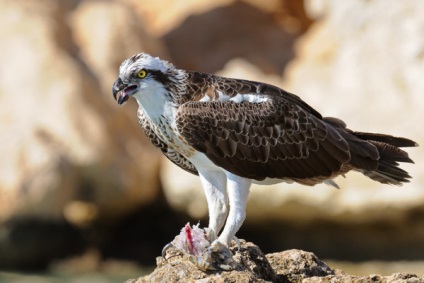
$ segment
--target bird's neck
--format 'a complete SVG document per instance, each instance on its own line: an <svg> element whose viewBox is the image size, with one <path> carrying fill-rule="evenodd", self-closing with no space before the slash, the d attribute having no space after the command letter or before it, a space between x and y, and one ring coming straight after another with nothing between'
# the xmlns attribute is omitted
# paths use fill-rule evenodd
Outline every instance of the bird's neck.
<svg viewBox="0 0 424 283"><path fill-rule="evenodd" d="M187 90L186 81L188 76L187 71L175 69L167 75L168 79L166 81L158 82L155 84L149 85L151 86L138 95L135 95L135 98L147 117L154 123L164 122L164 120L174 120L178 106L186 102L190 99L187 95Z"/></svg>
<svg viewBox="0 0 424 283"><path fill-rule="evenodd" d="M135 98L140 107L144 112L149 119L154 123L158 123L165 119L171 119L174 113L176 108L173 102L169 98L169 93L165 88L161 87L151 92L145 92L140 96Z"/></svg>

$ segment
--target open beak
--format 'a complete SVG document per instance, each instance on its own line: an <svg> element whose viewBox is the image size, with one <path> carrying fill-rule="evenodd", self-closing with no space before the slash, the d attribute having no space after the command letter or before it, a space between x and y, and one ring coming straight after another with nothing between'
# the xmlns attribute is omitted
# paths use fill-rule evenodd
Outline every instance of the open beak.
<svg viewBox="0 0 424 283"><path fill-rule="evenodd" d="M118 104L120 105L126 102L133 93L138 89L137 85L130 85L123 83L124 82L119 77L114 83L112 89L113 96L116 101L117 99ZM120 92L119 97L117 97L117 96Z"/></svg>

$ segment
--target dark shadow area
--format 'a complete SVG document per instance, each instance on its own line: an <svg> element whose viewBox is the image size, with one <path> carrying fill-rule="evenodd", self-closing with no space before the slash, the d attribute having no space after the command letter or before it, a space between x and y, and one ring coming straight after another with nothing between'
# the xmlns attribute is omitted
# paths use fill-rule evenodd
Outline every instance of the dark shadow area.
<svg viewBox="0 0 424 283"><path fill-rule="evenodd" d="M402 223L395 224L377 221L368 224L360 223L356 224L350 223L343 224L326 221L318 221L304 225L275 221L264 221L260 223L251 223L248 218L236 236L258 245L265 254L292 249L300 249L312 252L321 258L328 258L336 260L358 261L371 260L393 261L406 260L424 260L424 223L420 217L424 212L420 210L413 213ZM184 214L172 211L164 200L144 208L141 208L124 220L114 229L108 241L100 247L104 258L117 258L134 260L143 265L154 265L156 257L160 256L162 248L176 236L187 222L194 224L199 220L193 219ZM207 219L201 219L201 227L207 226Z"/></svg>
<svg viewBox="0 0 424 283"><path fill-rule="evenodd" d="M96 224L84 230L79 230L64 221L52 222L36 220L14 221L12 225L2 227L2 238L0 244L0 269L16 269L28 271L46 269L53 260L81 255L88 250L98 250L103 260L127 260L134 261L143 266L153 266L165 245L173 240L187 222L194 224L199 220L190 218L186 214L173 211L162 197L150 205L142 207L123 218ZM385 261L424 260L424 233L423 210L417 210L411 214L404 223L392 224L377 221L369 224L335 223L319 221L305 225L270 220L259 223L251 223L248 218L236 236L257 244L265 254L292 249L299 249L315 253L320 258L351 261L378 260ZM201 227L207 226L207 219L201 219Z"/></svg>
<svg viewBox="0 0 424 283"><path fill-rule="evenodd" d="M230 5L212 10L202 14L188 17L179 27L166 34L163 38L174 64L180 68L211 73L218 71L230 60L237 57L245 59L262 69L264 72L282 74L286 65L294 56L293 45L299 34L287 32L277 23L272 15L243 2L237 2Z"/></svg>
<svg viewBox="0 0 424 283"><path fill-rule="evenodd" d="M156 262L156 257L161 255L161 252L164 246L173 240L187 222L195 223L196 220L191 219L187 215L173 211L163 199L150 205L140 208L124 219L120 220L116 226L109 230L109 235L98 247L104 259L120 259L133 260L141 265L148 266L153 266Z"/></svg>
<svg viewBox="0 0 424 283"><path fill-rule="evenodd" d="M102 219L90 226L82 229L75 227L63 220L56 221L35 219L14 220L0 228L0 270L40 271L46 270L53 261L63 259L81 256L88 251L98 251L103 260L113 259L134 261L143 266L153 266L157 256L161 255L162 248L173 239L187 222L195 223L196 221L184 214L173 211L162 198L149 205L141 207L125 217L110 219ZM202 222L203 226L208 224Z"/></svg>
<svg viewBox="0 0 424 283"><path fill-rule="evenodd" d="M0 229L0 269L33 270L41 270L46 268L53 260L78 254L83 252L85 248L85 241L83 235L79 231L63 220L42 220L38 218L11 219L4 225Z"/></svg>
<svg viewBox="0 0 424 283"><path fill-rule="evenodd" d="M275 222L271 221L258 224L244 225L239 232L238 236L252 241L260 247L264 253L270 253L293 249L300 249L315 253L318 257L337 260L354 261L364 261L375 260L388 261L411 260L424 260L424 222L422 221L412 221L398 225L385 223L359 224L346 223L346 225L318 221L310 225L300 226L290 223Z"/></svg>

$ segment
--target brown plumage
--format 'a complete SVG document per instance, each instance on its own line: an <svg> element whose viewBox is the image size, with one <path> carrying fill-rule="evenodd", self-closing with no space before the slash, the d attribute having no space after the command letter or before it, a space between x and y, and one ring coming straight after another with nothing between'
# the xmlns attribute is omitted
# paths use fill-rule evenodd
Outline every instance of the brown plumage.
<svg viewBox="0 0 424 283"><path fill-rule="evenodd" d="M118 79L114 83L112 92L120 105L133 96L140 106L138 112L139 121L147 136L174 164L191 173L198 174L207 198L209 211L209 234L211 240L215 240L210 251L216 252L214 248L228 246L243 222L249 189L252 182L266 183L293 182L309 185L325 182L335 185L331 179L353 170L381 183L399 185L408 181L412 177L398 165L403 162L413 163L406 152L400 148L418 146L413 140L381 134L357 132L347 128L344 122L336 118L324 117L297 96L269 84L244 80L227 78L196 72L190 72L175 68L172 64L144 53L140 53L124 61L120 67Z"/></svg>
<svg viewBox="0 0 424 283"><path fill-rule="evenodd" d="M167 91L165 95L176 107L176 128L169 127L169 121L163 120L158 126L145 117L145 109L140 107L138 116L141 125L152 143L160 148L167 158L185 170L194 174L198 173L195 167L188 159L188 154L174 147L165 136L168 129L178 132L178 136L188 146L187 151L196 150L202 152L215 164L237 175L259 181L269 178L291 180L304 184L313 185L354 169L379 182L399 185L411 178L409 174L399 167L399 162L413 163L406 152L399 148L417 146L415 142L409 139L380 134L356 132L348 129L343 121L335 118L325 117L295 95L269 84L237 79L226 78L203 73L179 70L166 61L162 61L167 71L145 69L154 81L161 83ZM145 58L146 54L137 54L122 64L129 66L137 66L137 62ZM251 96L247 99L234 99L242 96ZM261 97L258 103L252 96ZM123 84L120 77L115 84ZM123 103L130 96L122 96Z"/></svg>
<svg viewBox="0 0 424 283"><path fill-rule="evenodd" d="M378 182L399 185L403 182L408 182L410 176L398 166L400 162L414 163L400 147L409 147L418 145L412 140L386 135L350 131L340 119L322 116L298 97L268 84L218 77L200 73L190 73L188 80L193 92L192 100L180 105L176 118L178 130L191 146L204 153L217 165L237 175L261 181L266 178L289 179L303 184L312 185L345 173L351 170L356 170ZM256 93L270 98L266 102L258 103L247 102L219 101L219 91L233 97L238 94ZM207 93L212 101L204 102L198 101Z"/></svg>

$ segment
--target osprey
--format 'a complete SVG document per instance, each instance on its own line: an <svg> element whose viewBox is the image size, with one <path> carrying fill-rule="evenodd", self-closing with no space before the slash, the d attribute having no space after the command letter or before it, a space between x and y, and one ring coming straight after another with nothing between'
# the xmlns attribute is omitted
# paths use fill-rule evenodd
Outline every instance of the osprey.
<svg viewBox="0 0 424 283"><path fill-rule="evenodd" d="M418 146L413 140L388 135L353 131L347 128L344 122L336 118L324 117L297 96L279 88L265 83L221 77L209 74L178 69L168 62L141 52L125 60L119 68L119 76L113 85L113 96L121 105L131 97L135 98L139 106L138 113L139 122L148 138L171 161L183 169L199 176L207 199L209 215L208 238L213 241L208 252L225 249L235 237L245 218L246 203L251 183L272 184L283 182L294 182L311 186L323 182L337 186L331 179L353 170L381 183L399 185L410 180L410 175L398 166L400 162L414 163L400 147Z"/></svg>

